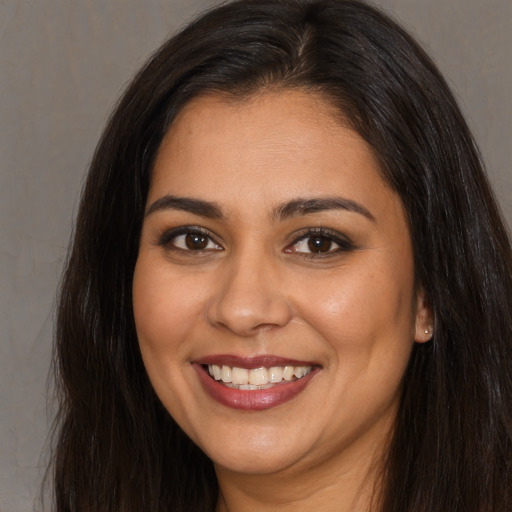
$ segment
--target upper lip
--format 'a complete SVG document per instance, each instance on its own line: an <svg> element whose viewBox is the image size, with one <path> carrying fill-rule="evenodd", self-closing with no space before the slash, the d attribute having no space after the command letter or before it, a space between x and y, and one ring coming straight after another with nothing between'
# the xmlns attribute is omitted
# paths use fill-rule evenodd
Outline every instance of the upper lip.
<svg viewBox="0 0 512 512"><path fill-rule="evenodd" d="M272 355L261 355L250 357L246 357L229 354L219 354L201 357L193 360L192 363L203 365L209 365L226 366L250 369L262 368L263 367L267 368L279 366L319 366L318 363L308 361L298 360Z"/></svg>

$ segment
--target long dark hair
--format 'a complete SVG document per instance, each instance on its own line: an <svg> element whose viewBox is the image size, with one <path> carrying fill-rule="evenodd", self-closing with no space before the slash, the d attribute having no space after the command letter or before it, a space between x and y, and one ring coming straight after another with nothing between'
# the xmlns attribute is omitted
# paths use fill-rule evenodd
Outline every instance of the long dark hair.
<svg viewBox="0 0 512 512"><path fill-rule="evenodd" d="M379 498L382 512L492 512L512 510L512 261L510 243L470 133L449 89L430 59L406 32L374 8L355 0L248 0L228 3L205 14L165 44L134 79L114 111L95 154L81 200L72 247L61 286L56 333L56 367L61 398L53 469L56 511L214 511L218 490L212 463L182 432L160 403L149 382L140 355L133 320L131 288L146 197L156 150L176 114L190 99L209 92L243 97L266 88L297 88L321 92L370 145L378 159L384 179L400 196L410 225L417 282L422 285L435 316L435 335L429 343L415 345L404 380L401 402L391 445L382 467L382 494Z"/></svg>

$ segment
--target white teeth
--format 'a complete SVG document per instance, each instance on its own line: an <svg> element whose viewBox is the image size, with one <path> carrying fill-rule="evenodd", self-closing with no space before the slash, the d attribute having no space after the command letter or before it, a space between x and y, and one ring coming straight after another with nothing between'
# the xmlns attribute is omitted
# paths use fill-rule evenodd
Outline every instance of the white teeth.
<svg viewBox="0 0 512 512"><path fill-rule="evenodd" d="M282 382L281 381L283 377L283 368L281 367L271 367L268 372L268 381L272 383Z"/></svg>
<svg viewBox="0 0 512 512"><path fill-rule="evenodd" d="M244 390L258 390L262 389L262 386L256 385L248 384L246 385L242 385L236 386L237 389Z"/></svg>
<svg viewBox="0 0 512 512"><path fill-rule="evenodd" d="M221 378L224 383L229 383L232 381L231 372L231 367L224 365L222 367L221 374Z"/></svg>
<svg viewBox="0 0 512 512"><path fill-rule="evenodd" d="M221 378L221 371L218 365L212 365L213 375L216 380L220 380Z"/></svg>
<svg viewBox="0 0 512 512"><path fill-rule="evenodd" d="M303 377L309 373L309 371L308 367L302 366L298 367L294 367L294 374L297 379L299 379Z"/></svg>
<svg viewBox="0 0 512 512"><path fill-rule="evenodd" d="M259 368L257 369L251 369L249 372L249 384L258 386L268 384L268 371L264 368Z"/></svg>
<svg viewBox="0 0 512 512"><path fill-rule="evenodd" d="M283 371L283 378L288 381L292 380L293 379L294 371L294 367L292 366L286 366Z"/></svg>
<svg viewBox="0 0 512 512"><path fill-rule="evenodd" d="M244 368L214 365L208 365L209 374L217 381L221 381L230 387L247 390L265 389L283 381L291 381L302 378L312 371L312 366L298 366L272 367L268 369L263 367L249 370Z"/></svg>
<svg viewBox="0 0 512 512"><path fill-rule="evenodd" d="M249 382L249 372L247 369L243 368L233 367L231 372L232 382L233 384L237 385L241 385L248 384Z"/></svg>

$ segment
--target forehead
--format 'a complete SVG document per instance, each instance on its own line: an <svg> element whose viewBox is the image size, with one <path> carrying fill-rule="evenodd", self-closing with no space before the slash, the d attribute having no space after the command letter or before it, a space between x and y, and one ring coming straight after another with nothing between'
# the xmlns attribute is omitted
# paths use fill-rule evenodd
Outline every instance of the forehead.
<svg viewBox="0 0 512 512"><path fill-rule="evenodd" d="M380 202L380 206L396 209L398 198L383 181L377 161L367 143L350 127L339 110L320 94L299 90L286 90L261 93L248 98L234 100L214 95L199 97L188 103L176 117L161 145L156 160L148 200L148 204L164 194L196 197L234 208L251 206L260 208L299 197L339 195L364 203Z"/></svg>

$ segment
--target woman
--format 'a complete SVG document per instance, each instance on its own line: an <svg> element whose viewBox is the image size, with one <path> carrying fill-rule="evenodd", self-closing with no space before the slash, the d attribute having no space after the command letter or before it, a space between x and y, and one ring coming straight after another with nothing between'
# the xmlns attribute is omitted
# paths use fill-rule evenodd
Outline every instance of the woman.
<svg viewBox="0 0 512 512"><path fill-rule="evenodd" d="M374 8L354 0L231 2L208 13L167 42L133 81L114 112L95 154L82 199L73 246L62 286L57 328L57 361L62 400L55 464L56 510L126 511L365 510L384 512L506 511L511 509L512 423L512 261L510 244L470 134L450 91L430 60L406 33Z"/></svg>

